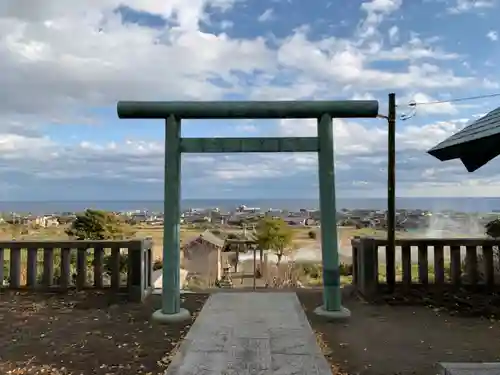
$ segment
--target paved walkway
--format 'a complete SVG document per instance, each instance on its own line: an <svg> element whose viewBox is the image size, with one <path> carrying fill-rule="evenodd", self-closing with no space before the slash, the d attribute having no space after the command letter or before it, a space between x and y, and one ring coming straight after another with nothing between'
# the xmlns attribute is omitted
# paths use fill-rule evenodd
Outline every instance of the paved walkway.
<svg viewBox="0 0 500 375"><path fill-rule="evenodd" d="M331 375L331 371L315 340L315 337L303 310L295 293L232 293L213 293L206 303L166 372L166 375L295 375Z"/></svg>

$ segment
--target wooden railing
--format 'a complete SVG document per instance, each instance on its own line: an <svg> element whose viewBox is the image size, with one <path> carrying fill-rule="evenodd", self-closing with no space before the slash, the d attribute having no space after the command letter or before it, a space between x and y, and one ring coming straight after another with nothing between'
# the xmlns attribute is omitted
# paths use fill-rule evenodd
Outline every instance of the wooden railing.
<svg viewBox="0 0 500 375"><path fill-rule="evenodd" d="M396 252L390 252L387 246L387 240L383 239L366 237L356 237L351 241L353 254L353 283L362 294L369 295L378 292L381 285L393 289L397 283L410 288L413 284L459 287L463 286L472 287L480 287L487 290L491 290L500 287L500 280L496 280L500 273L498 269L498 249L500 245L500 240L481 238L474 239L468 238L434 239L396 239Z"/></svg>
<svg viewBox="0 0 500 375"><path fill-rule="evenodd" d="M82 290L87 289L107 290L116 293L126 293L132 301L142 301L150 292L152 284L152 260L151 256L152 242L147 240L94 241L0 241L0 289L27 290L46 292L66 291L70 289Z"/></svg>

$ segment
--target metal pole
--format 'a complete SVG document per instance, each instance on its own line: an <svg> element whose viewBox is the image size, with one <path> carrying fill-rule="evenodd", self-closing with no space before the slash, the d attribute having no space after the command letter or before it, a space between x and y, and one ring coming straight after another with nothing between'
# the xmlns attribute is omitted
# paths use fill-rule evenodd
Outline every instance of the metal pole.
<svg viewBox="0 0 500 375"><path fill-rule="evenodd" d="M165 138L165 159L164 196L163 259L162 300L162 310L163 314L177 314L180 310L180 247L179 238L180 206L181 164L180 136L181 120L170 115L166 121Z"/></svg>
<svg viewBox="0 0 500 375"><path fill-rule="evenodd" d="M396 193L396 181L395 177L396 159L395 150L396 122L396 101L394 93L390 93L389 96L388 121L388 177L387 184L388 191L387 226L387 242L386 263L390 265L395 265L395 242L396 220ZM387 267L387 283L389 288L393 288L395 284L395 269L392 267Z"/></svg>
<svg viewBox="0 0 500 375"><path fill-rule="evenodd" d="M332 118L329 114L324 114L318 121L317 128L319 144L318 158L319 176L320 204L321 226L321 241L323 269L323 283L324 287L323 298L324 304L323 308L327 311L341 311L341 299L339 265L338 242L336 219L335 173L334 158L333 127Z"/></svg>

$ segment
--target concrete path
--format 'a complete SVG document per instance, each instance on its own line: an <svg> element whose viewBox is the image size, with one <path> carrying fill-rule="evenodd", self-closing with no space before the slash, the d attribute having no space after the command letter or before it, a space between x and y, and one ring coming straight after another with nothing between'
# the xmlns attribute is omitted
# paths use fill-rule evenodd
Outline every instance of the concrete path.
<svg viewBox="0 0 500 375"><path fill-rule="evenodd" d="M312 330L295 293L253 293L219 293L211 295L199 315L167 370L165 375L296 375L331 375L331 371L317 344Z"/></svg>

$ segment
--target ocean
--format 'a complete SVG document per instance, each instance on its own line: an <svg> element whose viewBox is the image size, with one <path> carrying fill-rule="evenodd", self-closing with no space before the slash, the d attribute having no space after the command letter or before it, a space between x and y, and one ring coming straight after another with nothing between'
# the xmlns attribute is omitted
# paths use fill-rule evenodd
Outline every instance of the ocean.
<svg viewBox="0 0 500 375"><path fill-rule="evenodd" d="M81 211L87 208L94 208L113 211L146 210L152 212L163 212L163 200L100 201L95 201L39 201L35 202L21 201L8 201L0 202L0 212L11 212L39 214L61 212L74 212ZM500 198L440 198L397 198L396 203L397 209L418 209L431 210L435 212L449 210L464 212L485 212L500 211ZM242 199L187 199L182 201L181 206L183 210L191 208L212 208L217 207L224 211L233 209L243 204L249 207L256 207L266 210L270 208L280 209L297 210L301 208L314 209L319 207L319 201L315 199ZM383 198L337 198L337 211L343 208L350 209L371 209L382 210L387 208L387 200Z"/></svg>

